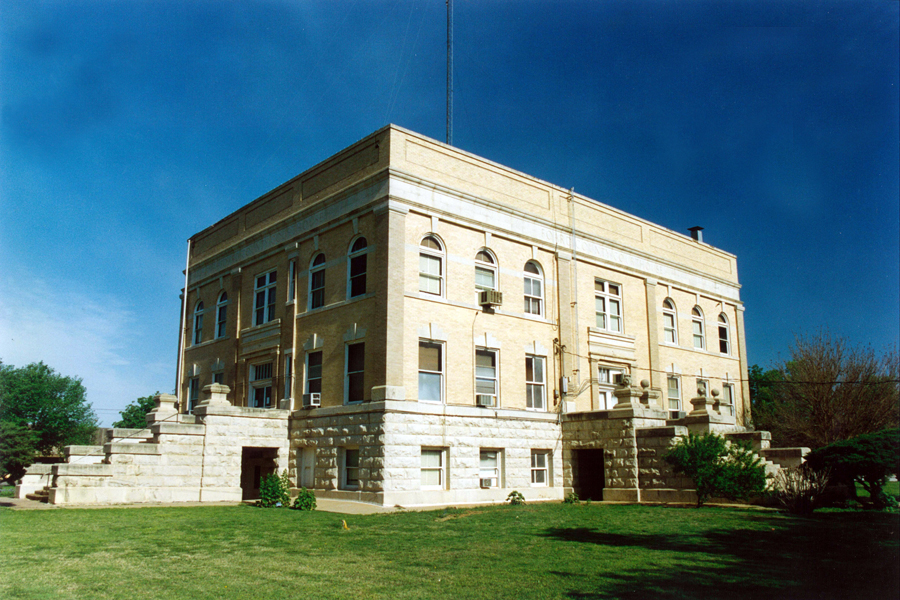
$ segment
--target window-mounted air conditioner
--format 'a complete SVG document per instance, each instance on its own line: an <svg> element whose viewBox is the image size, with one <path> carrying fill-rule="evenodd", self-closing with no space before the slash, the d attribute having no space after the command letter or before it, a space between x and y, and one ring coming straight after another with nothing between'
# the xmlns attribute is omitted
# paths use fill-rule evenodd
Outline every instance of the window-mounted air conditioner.
<svg viewBox="0 0 900 600"><path fill-rule="evenodd" d="M496 396L488 394L477 394L476 397L476 405L480 407L494 407L496 404Z"/></svg>
<svg viewBox="0 0 900 600"><path fill-rule="evenodd" d="M480 487L486 489L488 488L497 487L496 478L480 478Z"/></svg>
<svg viewBox="0 0 900 600"><path fill-rule="evenodd" d="M303 408L311 408L320 406L321 398L321 393L309 393L307 394L303 394L302 400L303 404Z"/></svg>
<svg viewBox="0 0 900 600"><path fill-rule="evenodd" d="M502 304L502 293L495 290L482 290L479 295L479 304L482 306L498 306Z"/></svg>
<svg viewBox="0 0 900 600"><path fill-rule="evenodd" d="M670 419L680 419L685 417L686 416L686 412L682 411L669 411Z"/></svg>

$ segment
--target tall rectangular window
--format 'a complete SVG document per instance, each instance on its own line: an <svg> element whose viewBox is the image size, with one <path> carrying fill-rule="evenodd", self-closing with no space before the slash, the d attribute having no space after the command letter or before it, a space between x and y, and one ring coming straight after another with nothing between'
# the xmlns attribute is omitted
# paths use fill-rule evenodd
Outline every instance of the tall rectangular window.
<svg viewBox="0 0 900 600"><path fill-rule="evenodd" d="M475 385L476 403L481 406L498 406L498 378L497 373L498 353L496 350L480 348L476 349L475 362Z"/></svg>
<svg viewBox="0 0 900 600"><path fill-rule="evenodd" d="M222 338L226 336L228 299L227 293L223 291L220 295L217 305L216 314L216 338Z"/></svg>
<svg viewBox="0 0 900 600"><path fill-rule="evenodd" d="M345 448L343 452L343 487L349 489L357 489L359 486L359 468L360 462L359 449Z"/></svg>
<svg viewBox="0 0 900 600"><path fill-rule="evenodd" d="M730 416L734 416L734 385L726 383L727 384L723 384L722 393L722 399L720 405L720 411L722 415Z"/></svg>
<svg viewBox="0 0 900 600"><path fill-rule="evenodd" d="M480 450L480 466L479 471L480 487L485 488L495 488L500 487L500 469L501 463L499 450Z"/></svg>
<svg viewBox="0 0 900 600"><path fill-rule="evenodd" d="M270 272L256 277L255 286L254 325L261 325L274 320L277 271Z"/></svg>
<svg viewBox="0 0 900 600"><path fill-rule="evenodd" d="M273 364L271 362L262 364L250 366L250 406L258 408L271 408L272 402L272 390Z"/></svg>
<svg viewBox="0 0 900 600"><path fill-rule="evenodd" d="M545 393L545 357L526 355L526 407L535 410L546 410Z"/></svg>
<svg viewBox="0 0 900 600"><path fill-rule="evenodd" d="M550 452L546 450L532 450L531 455L531 484L536 487L549 486L549 462Z"/></svg>
<svg viewBox="0 0 900 600"><path fill-rule="evenodd" d="M442 402L443 398L443 347L441 343L424 340L419 340L418 394L421 401Z"/></svg>
<svg viewBox="0 0 900 600"><path fill-rule="evenodd" d="M365 343L358 343L346 346L346 384L347 402L350 403L362 402L364 398L364 375Z"/></svg>
<svg viewBox="0 0 900 600"><path fill-rule="evenodd" d="M535 262L530 261L525 264L524 279L524 313L540 316L543 315L543 283L541 271Z"/></svg>
<svg viewBox="0 0 900 600"><path fill-rule="evenodd" d="M191 414L196 407L199 402L199 378L192 378L189 380L188 403L188 410Z"/></svg>
<svg viewBox="0 0 900 600"><path fill-rule="evenodd" d="M680 381L678 377L669 375L667 379L667 395L670 413L670 418L678 418L678 412L681 411L681 400Z"/></svg>
<svg viewBox="0 0 900 600"><path fill-rule="evenodd" d="M622 333L621 290L621 285L595 279L595 304L596 328L614 332Z"/></svg>
<svg viewBox="0 0 900 600"><path fill-rule="evenodd" d="M367 251L367 243L365 238L360 237L352 244L349 256L349 266L348 270L349 276L348 286L349 288L349 297L352 298L366 294Z"/></svg>
<svg viewBox="0 0 900 600"><path fill-rule="evenodd" d="M325 287L326 263L324 254L320 253L314 259L310 271L310 278L309 283L310 287L309 296L309 309L314 309L319 308L325 305Z"/></svg>
<svg viewBox="0 0 900 600"><path fill-rule="evenodd" d="M291 260L289 264L288 302L292 302L295 301L296 291L296 260Z"/></svg>
<svg viewBox="0 0 900 600"><path fill-rule="evenodd" d="M446 452L442 449L434 449L422 448L421 451L420 485L422 489L445 489L446 483Z"/></svg>
<svg viewBox="0 0 900 600"><path fill-rule="evenodd" d="M293 394L292 384L293 382L293 354L286 354L284 361L284 392L283 399L291 399Z"/></svg>
<svg viewBox="0 0 900 600"><path fill-rule="evenodd" d="M322 389L322 351L307 353L306 378L306 389L305 393L321 393Z"/></svg>

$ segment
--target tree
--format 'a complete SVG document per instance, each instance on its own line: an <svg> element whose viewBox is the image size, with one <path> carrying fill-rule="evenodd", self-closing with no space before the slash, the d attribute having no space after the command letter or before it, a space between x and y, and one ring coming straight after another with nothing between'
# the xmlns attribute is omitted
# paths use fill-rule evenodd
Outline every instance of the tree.
<svg viewBox="0 0 900 600"><path fill-rule="evenodd" d="M19 368L0 364L0 422L9 423L30 429L37 436L36 449L38 453L53 453L70 444L87 444L97 425L97 419L85 397L85 389L80 379L59 375L51 368L41 362Z"/></svg>
<svg viewBox="0 0 900 600"><path fill-rule="evenodd" d="M748 374L751 411L750 420L756 425L759 420L757 416L759 414L765 415L775 401L776 387L778 383L782 379L781 374L778 370L774 369L765 370L758 365L753 364L749 367ZM764 427L756 427L758 428L765 429Z"/></svg>
<svg viewBox="0 0 900 600"><path fill-rule="evenodd" d="M771 431L774 444L781 446L803 446L815 449L835 442L897 426L900 421L900 387L897 380L900 375L900 357L895 350L879 356L869 347L853 347L845 339L823 332L812 336L798 337L790 351L790 358L777 367L778 381L772 381L772 370L755 380L758 385L757 399L753 403L753 420L756 428Z"/></svg>
<svg viewBox="0 0 900 600"><path fill-rule="evenodd" d="M121 420L113 423L112 426L116 428L123 428L142 429L147 426L146 419L146 414L155 408L155 397L159 392L153 395L139 398L135 401L128 404L124 410L120 411Z"/></svg>
<svg viewBox="0 0 900 600"><path fill-rule="evenodd" d="M36 454L37 435L27 427L20 424L9 422L0 422L0 480L16 481L21 479L29 465L33 464Z"/></svg>
<svg viewBox="0 0 900 600"><path fill-rule="evenodd" d="M686 438L682 438L666 453L665 460L672 465L676 473L684 475L693 479L697 496L697 507L701 506L711 497L722 497L734 500L745 500L762 492L766 485L765 467L760 458L754 455L748 446L737 443L730 443L722 436L712 433L697 435L690 433Z"/></svg>
<svg viewBox="0 0 900 600"><path fill-rule="evenodd" d="M883 489L889 475L900 473L900 428L862 435L848 440L839 441L820 448L807 455L806 463L818 471L828 470L836 481L851 483L859 482L869 494L872 504L876 508L884 508L890 502Z"/></svg>

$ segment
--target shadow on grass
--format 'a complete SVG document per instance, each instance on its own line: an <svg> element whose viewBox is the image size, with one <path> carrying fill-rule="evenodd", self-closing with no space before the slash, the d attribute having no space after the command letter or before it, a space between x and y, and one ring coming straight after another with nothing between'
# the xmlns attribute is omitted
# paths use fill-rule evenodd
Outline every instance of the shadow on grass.
<svg viewBox="0 0 900 600"><path fill-rule="evenodd" d="M601 572L590 574L553 571L552 575L569 579L567 597L577 599L627 599L726 598L731 599L782 598L803 600L841 598L900 598L900 545L897 514L849 512L823 515L808 519L775 517L748 523L748 528L714 528L675 535L609 532L588 528L550 528L544 535L566 543L586 544L608 550L612 555L641 557L613 572Z"/></svg>

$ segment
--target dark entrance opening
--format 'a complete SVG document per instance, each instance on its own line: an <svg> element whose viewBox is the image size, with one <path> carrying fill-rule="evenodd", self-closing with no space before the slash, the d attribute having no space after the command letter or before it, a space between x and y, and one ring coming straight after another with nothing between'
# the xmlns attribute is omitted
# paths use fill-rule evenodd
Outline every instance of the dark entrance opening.
<svg viewBox="0 0 900 600"><path fill-rule="evenodd" d="M278 448L242 447L241 487L243 500L254 500L259 498L260 483L263 477L276 472Z"/></svg>
<svg viewBox="0 0 900 600"><path fill-rule="evenodd" d="M603 497L603 491L605 482L604 461L604 449L583 449L574 451L573 487L580 499L585 500L601 501Z"/></svg>

